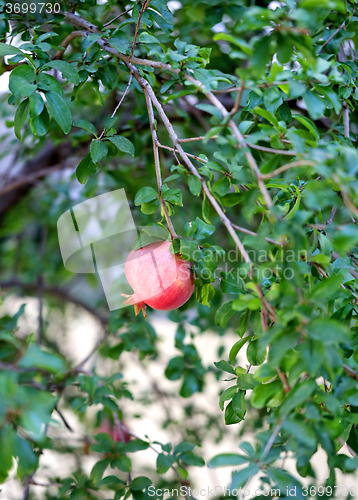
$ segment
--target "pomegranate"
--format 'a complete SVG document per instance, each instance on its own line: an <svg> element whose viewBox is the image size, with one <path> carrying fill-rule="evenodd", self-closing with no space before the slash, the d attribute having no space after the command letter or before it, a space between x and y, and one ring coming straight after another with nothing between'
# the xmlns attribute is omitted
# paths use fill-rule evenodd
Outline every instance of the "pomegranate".
<svg viewBox="0 0 358 500"><path fill-rule="evenodd" d="M156 242L134 251L131 251L127 258L125 265L125 275L130 285L133 289L134 293L125 303L129 305L134 305L136 315L142 310L145 317L145 307L147 305L157 310L172 310L177 308L184 304L191 296L195 287L194 282L194 278L191 272L191 263L183 260L179 255L170 252L171 241L164 242Z"/></svg>
<svg viewBox="0 0 358 500"><path fill-rule="evenodd" d="M106 419L101 422L101 424L98 430L98 433L104 433L109 434L114 442L121 442L128 443L131 438L130 434L128 432L128 428L123 422L119 422L121 427L120 430L117 425L115 425L107 419Z"/></svg>

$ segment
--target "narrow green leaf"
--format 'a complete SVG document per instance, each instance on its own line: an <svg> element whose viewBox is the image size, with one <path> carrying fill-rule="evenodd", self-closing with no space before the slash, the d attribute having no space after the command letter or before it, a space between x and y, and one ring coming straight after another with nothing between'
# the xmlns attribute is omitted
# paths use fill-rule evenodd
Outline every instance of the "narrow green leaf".
<svg viewBox="0 0 358 500"><path fill-rule="evenodd" d="M81 184L85 184L88 178L97 171L97 165L95 165L92 161L90 153L83 158L79 164L76 169L76 176L78 180Z"/></svg>
<svg viewBox="0 0 358 500"><path fill-rule="evenodd" d="M72 124L72 118L70 110L66 102L60 95L53 91L48 91L45 95L52 115L53 117L62 129L65 134L67 134L70 132Z"/></svg>
<svg viewBox="0 0 358 500"><path fill-rule="evenodd" d="M91 154L92 160L95 164L96 163L106 156L108 152L108 148L106 144L103 142L97 139L93 139L91 143Z"/></svg>
<svg viewBox="0 0 358 500"><path fill-rule="evenodd" d="M231 466L236 466L241 465L247 462L248 460L247 458L243 456L238 454L228 453L223 453L218 455L217 455L210 459L207 465L210 468L224 467Z"/></svg>
<svg viewBox="0 0 358 500"><path fill-rule="evenodd" d="M21 140L21 131L25 124L26 120L28 116L30 104L28 98L25 99L25 100L21 102L17 109L15 114L14 125L14 132L17 138Z"/></svg>
<svg viewBox="0 0 358 500"><path fill-rule="evenodd" d="M42 69L54 68L59 71L60 71L64 79L66 79L75 85L77 85L80 83L80 79L79 75L77 71L71 64L66 61L60 60L54 60L47 63L46 64Z"/></svg>
<svg viewBox="0 0 358 500"><path fill-rule="evenodd" d="M133 156L134 156L135 152L134 146L131 141L124 137L119 135L114 135L116 136L109 137L108 140L114 144L119 150L123 152L128 153Z"/></svg>

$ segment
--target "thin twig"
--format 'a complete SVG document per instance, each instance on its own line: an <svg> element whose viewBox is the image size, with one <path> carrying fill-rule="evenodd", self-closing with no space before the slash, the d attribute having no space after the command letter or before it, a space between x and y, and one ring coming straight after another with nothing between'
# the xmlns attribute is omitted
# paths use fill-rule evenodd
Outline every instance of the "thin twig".
<svg viewBox="0 0 358 500"><path fill-rule="evenodd" d="M349 108L346 102L344 102L343 104L344 112L343 110L344 116L344 134L346 138L349 138L350 123L349 118Z"/></svg>
<svg viewBox="0 0 358 500"><path fill-rule="evenodd" d="M107 329L105 332L85 358L78 364L75 367L71 372L78 372L89 360L96 352L97 350L110 334L111 332Z"/></svg>
<svg viewBox="0 0 358 500"><path fill-rule="evenodd" d="M283 416L280 421L275 428L265 447L263 451L262 458L263 461L267 456L273 445L275 440L279 433L286 418L286 416Z"/></svg>
<svg viewBox="0 0 358 500"><path fill-rule="evenodd" d="M343 364L343 369L346 374L350 377L358 381L358 375L356 371L355 371L350 367L346 364Z"/></svg>
<svg viewBox="0 0 358 500"><path fill-rule="evenodd" d="M32 481L33 474L30 474L27 478L25 485L23 494L22 499L23 500L27 500L29 493L30 485Z"/></svg>
<svg viewBox="0 0 358 500"><path fill-rule="evenodd" d="M276 370L280 378L283 385L284 392L286 393L286 394L290 392L291 389L288 383L285 373L283 373L279 367L276 367Z"/></svg>
<svg viewBox="0 0 358 500"><path fill-rule="evenodd" d="M87 34L87 32L83 30L78 30L80 31L74 31L67 36L63 41L60 46L65 50L58 50L55 54L53 58L53 60L57 60L62 59L66 49L71 42L73 40L78 37L83 36L84 38Z"/></svg>
<svg viewBox="0 0 358 500"><path fill-rule="evenodd" d="M6 184L0 192L0 198L5 194L26 184L30 184L35 182L36 180L46 176L52 173L63 169L63 165L55 165L55 166L42 169L33 174L26 176L24 176L17 181L10 183Z"/></svg>
<svg viewBox="0 0 358 500"><path fill-rule="evenodd" d="M146 100L148 113L153 145L154 159L155 167L159 196L161 204L165 217L172 239L180 238L177 234L171 221L165 201L162 197L162 182L160 165L159 150L159 142L157 136L156 127L153 109L152 102L147 92L144 92Z"/></svg>
<svg viewBox="0 0 358 500"><path fill-rule="evenodd" d="M96 310L91 307L80 300L72 296L66 291L62 289L53 286L43 285L42 289L43 293L47 293L54 296L63 301L70 302L79 307L85 310L95 317L105 326L107 325L108 319L101 314ZM34 283L28 283L22 282L18 280L10 280L8 281L0 282L0 289L14 288L18 287L22 289L31 293L38 293L38 284Z"/></svg>
<svg viewBox="0 0 358 500"><path fill-rule="evenodd" d="M137 39L138 35L139 27L142 15L148 6L150 2L150 0L144 0L141 8L139 14L138 19L135 30L134 38L130 55L130 57L132 57L134 52Z"/></svg>
<svg viewBox="0 0 358 500"><path fill-rule="evenodd" d="M74 432L74 431L67 421L63 414L62 413L58 408L56 404L55 409L55 410L58 414L63 422L65 426L70 432Z"/></svg>
<svg viewBox="0 0 358 500"><path fill-rule="evenodd" d="M247 142L247 146L253 149L270 153L291 156L296 156L299 154L295 151L293 151L281 149L276 149L258 145Z"/></svg>
<svg viewBox="0 0 358 500"><path fill-rule="evenodd" d="M128 13L132 10L133 10L134 6L133 6L129 8L122 13L113 18L112 20L108 22L103 25L104 28L110 25L118 19L124 15Z"/></svg>
<svg viewBox="0 0 358 500"><path fill-rule="evenodd" d="M189 153L186 153L188 157L192 158L198 161L203 163L207 163L209 161ZM166 145L162 145L161 143L158 143L157 146L164 149L171 151L175 154L178 150ZM178 142L186 142L184 141L178 140L180 141ZM178 163L180 163L179 160Z"/></svg>
<svg viewBox="0 0 358 500"><path fill-rule="evenodd" d="M43 330L43 287L44 283L43 272L43 264L45 256L46 245L47 235L47 227L42 227L40 232L41 234L40 247L39 251L41 267L39 275L37 280L38 286L38 299L39 305L38 303L39 308L38 313L38 328L37 343L41 345Z"/></svg>
<svg viewBox="0 0 358 500"><path fill-rule="evenodd" d="M113 118L117 112L127 94L129 90L132 80L133 77L132 74L130 74L128 83L126 88L121 98L113 112L111 116L111 118ZM105 132L105 130L104 128L99 137L99 140L101 140Z"/></svg>
<svg viewBox="0 0 358 500"><path fill-rule="evenodd" d="M259 188L264 198L266 204L269 209L272 209L273 205L272 201L265 185L263 181L260 177L260 172L257 164L251 152L244 152L249 165L255 174ZM185 73L185 78L190 81L203 92L204 96L205 94L209 100L221 113L224 119L228 117L229 113L223 105L215 95L209 91L207 89L204 84L197 80L189 74ZM244 147L248 145L247 144L242 135L235 122L231 119L229 119L228 124L232 131L240 147Z"/></svg>
<svg viewBox="0 0 358 500"><path fill-rule="evenodd" d="M356 8L355 6L352 13L352 15L348 16L332 35L322 44L321 48L320 53L324 50L323 49L345 26L346 22L352 18L355 12Z"/></svg>
<svg viewBox="0 0 358 500"><path fill-rule="evenodd" d="M328 225L332 224L334 218L337 210L337 207L333 206L335 207L332 207L331 213L329 218L326 223L326 225Z"/></svg>
<svg viewBox="0 0 358 500"><path fill-rule="evenodd" d="M284 165L267 174L261 174L260 172L260 178L263 179L269 179L283 172L291 169L292 168L304 166L311 166L313 167L317 165L317 163L313 161L307 160L297 160Z"/></svg>
<svg viewBox="0 0 358 500"><path fill-rule="evenodd" d="M266 147L247 142L247 146L253 149L270 153L274 154L278 154L292 156L296 156L299 154L295 151L283 150ZM183 139L179 139L179 142L182 143L200 141L207 139L205 136L199 136L191 138ZM215 139L219 137L219 135L214 135L208 139ZM283 142L291 144L291 141L281 140ZM242 137L249 137L247 134ZM189 156L194 157L194 155L190 155L187 153ZM204 160L199 159L200 162Z"/></svg>
<svg viewBox="0 0 358 500"><path fill-rule="evenodd" d="M247 229L237 225L236 224L232 224L235 229L245 234L252 236L258 237L258 234L253 231ZM277 241L267 237L265 237L265 240L270 243L274 245L282 247L283 245L283 244Z"/></svg>
<svg viewBox="0 0 358 500"><path fill-rule="evenodd" d="M236 114L239 109L240 105L240 103L243 91L245 87L245 80L242 80L239 91L237 94L234 106L233 107L230 112L230 115L233 116Z"/></svg>

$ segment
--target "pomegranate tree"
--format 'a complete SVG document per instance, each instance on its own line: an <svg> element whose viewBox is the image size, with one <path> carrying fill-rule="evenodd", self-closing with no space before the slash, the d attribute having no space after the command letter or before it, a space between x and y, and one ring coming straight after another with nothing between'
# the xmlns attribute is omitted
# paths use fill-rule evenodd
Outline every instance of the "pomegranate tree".
<svg viewBox="0 0 358 500"><path fill-rule="evenodd" d="M173 310L183 305L191 296L195 288L193 275L191 271L191 264L170 251L171 242L166 241L162 242L156 242L134 251L131 251L127 258L125 265L125 275L134 292L125 303L129 305L134 305L136 316L142 309L144 316L146 304L156 310Z"/></svg>

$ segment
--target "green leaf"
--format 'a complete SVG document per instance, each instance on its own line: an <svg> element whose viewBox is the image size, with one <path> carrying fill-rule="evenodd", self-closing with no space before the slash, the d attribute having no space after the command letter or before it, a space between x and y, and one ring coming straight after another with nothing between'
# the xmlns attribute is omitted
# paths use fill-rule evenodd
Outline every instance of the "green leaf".
<svg viewBox="0 0 358 500"><path fill-rule="evenodd" d="M14 121L14 132L17 138L21 140L21 131L24 126L28 116L30 105L29 99L27 97L25 100L21 102L16 111Z"/></svg>
<svg viewBox="0 0 358 500"><path fill-rule="evenodd" d="M45 105L40 115L36 117L31 119L30 123L31 129L34 134L38 136L43 136L48 132L50 124L50 118L46 107Z"/></svg>
<svg viewBox="0 0 358 500"><path fill-rule="evenodd" d="M106 144L103 142L97 139L93 139L91 143L91 154L92 160L95 164L96 163L106 156L108 152L108 148Z"/></svg>
<svg viewBox="0 0 358 500"><path fill-rule="evenodd" d="M273 382L265 384L260 384L254 388L250 400L250 405L254 408L258 409L263 408L270 399L281 390L282 386L281 382L278 380L273 381Z"/></svg>
<svg viewBox="0 0 358 500"><path fill-rule="evenodd" d="M29 368L36 367L49 372L58 374L59 373L64 373L66 369L65 361L59 354L55 353L51 353L46 351L42 349L36 344L31 344L28 349L25 355L21 359L18 365L22 367Z"/></svg>
<svg viewBox="0 0 358 500"><path fill-rule="evenodd" d="M60 71L64 79L66 79L75 85L79 85L80 81L80 79L79 75L77 71L71 64L66 61L60 60L54 60L45 64L42 69L54 68L59 71Z"/></svg>
<svg viewBox="0 0 358 500"><path fill-rule="evenodd" d="M174 205L183 206L182 199L182 194L180 189L163 189L162 192L162 196L164 200Z"/></svg>
<svg viewBox="0 0 358 500"><path fill-rule="evenodd" d="M197 261L200 257L200 253L201 253L197 243L193 242L195 241L190 241L182 239L180 241L180 252L181 256L184 260L191 261Z"/></svg>
<svg viewBox="0 0 358 500"><path fill-rule="evenodd" d="M200 179L193 175L189 175L188 180L188 184L190 192L195 196L201 195L200 194L202 189L202 185Z"/></svg>
<svg viewBox="0 0 358 500"><path fill-rule="evenodd" d="M24 54L21 50L16 47L15 46L3 43L0 43L0 56L12 55L16 55L21 54L19 55L24 55Z"/></svg>
<svg viewBox="0 0 358 500"><path fill-rule="evenodd" d="M229 359L231 364L234 364L235 360L237 355L241 349L250 338L251 337L245 337L243 338L234 344L230 351L229 355Z"/></svg>
<svg viewBox="0 0 358 500"><path fill-rule="evenodd" d="M270 39L268 36L264 36L258 40L258 41L255 45L251 62L252 73L256 76L260 76L264 71L266 66L271 60Z"/></svg>
<svg viewBox="0 0 358 500"><path fill-rule="evenodd" d="M187 238L193 235L197 230L197 225L196 221L192 221L194 222L186 222L184 226L184 237Z"/></svg>
<svg viewBox="0 0 358 500"><path fill-rule="evenodd" d="M142 188L136 193L134 203L137 206L144 204L142 203L147 203L151 201L159 199L158 198L158 194L153 188L148 186L149 187L144 187Z"/></svg>
<svg viewBox="0 0 358 500"><path fill-rule="evenodd" d="M267 110L263 109L259 107L255 107L254 110L255 113L264 118L268 121L277 129L281 128L280 127L278 121L274 115L270 112Z"/></svg>
<svg viewBox="0 0 358 500"><path fill-rule="evenodd" d="M205 465L205 461L199 456L195 454L191 451L187 451L179 455L180 460L182 460L186 465L193 466L203 467Z"/></svg>
<svg viewBox="0 0 358 500"><path fill-rule="evenodd" d="M214 362L214 364L218 369L232 374L236 376L236 373L232 366L226 361L225 360L221 360L218 362Z"/></svg>
<svg viewBox="0 0 358 500"><path fill-rule="evenodd" d="M270 88L264 90L264 103L267 110L271 113L275 113L277 109L283 102L282 95L280 91L277 87L270 87Z"/></svg>
<svg viewBox="0 0 358 500"><path fill-rule="evenodd" d="M141 206L141 210L143 214L148 215L155 213L159 208L160 206L160 200L158 199L155 200L150 202L143 203Z"/></svg>
<svg viewBox="0 0 358 500"><path fill-rule="evenodd" d="M249 362L250 363L255 366L257 366L261 364L265 361L266 355L266 347L261 346L257 338L256 340L251 340L247 348L247 353L246 351L247 358Z"/></svg>
<svg viewBox="0 0 358 500"><path fill-rule="evenodd" d="M332 319L325 319L316 319L310 322L306 327L310 337L311 338L322 341L326 345L337 344L341 341L348 341L348 333L345 326L337 321Z"/></svg>
<svg viewBox="0 0 358 500"><path fill-rule="evenodd" d="M247 462L248 460L247 458L243 456L238 454L228 453L223 453L213 457L213 458L208 461L207 466L210 468L233 466L241 465Z"/></svg>
<svg viewBox="0 0 358 500"><path fill-rule="evenodd" d="M215 296L215 291L214 287L210 284L204 284L196 289L196 300L204 305L210 307L210 303L211 299Z"/></svg>
<svg viewBox="0 0 358 500"><path fill-rule="evenodd" d="M235 413L242 421L245 418L246 408L245 391L241 390L240 390L235 394L234 395L232 401L232 406Z"/></svg>
<svg viewBox="0 0 358 500"><path fill-rule="evenodd" d="M118 36L111 38L109 41L111 46L120 52L124 54L126 53L129 46L129 42L127 38L124 36Z"/></svg>
<svg viewBox="0 0 358 500"><path fill-rule="evenodd" d="M215 226L207 224L198 217L196 217L196 219L197 229L193 235L194 240L195 239L204 239L212 234L215 230Z"/></svg>
<svg viewBox="0 0 358 500"><path fill-rule="evenodd" d="M84 52L88 50L93 44L97 42L98 39L102 37L102 34L96 33L89 33L84 39L82 43L82 51Z"/></svg>
<svg viewBox="0 0 358 500"><path fill-rule="evenodd" d="M172 381L177 380L181 377L184 371L185 367L185 362L182 356L176 356L170 360L167 367L165 371L165 375L168 379Z"/></svg>
<svg viewBox="0 0 358 500"><path fill-rule="evenodd" d="M157 458L157 462L156 463L157 467L157 471L159 474L163 474L168 471L171 466L172 466L174 462L175 464L176 458L171 455L163 454L165 453L160 453Z"/></svg>
<svg viewBox="0 0 358 500"><path fill-rule="evenodd" d="M90 132L94 135L97 136L97 131L94 125L85 119L78 119L72 124L75 126L86 130Z"/></svg>
<svg viewBox="0 0 358 500"><path fill-rule="evenodd" d="M40 115L42 111L44 108L44 103L43 99L41 95L37 93L33 93L29 98L30 106L30 116L31 118L35 118Z"/></svg>
<svg viewBox="0 0 358 500"><path fill-rule="evenodd" d="M127 473L131 471L132 466L130 458L125 455L122 455L120 456L112 462L112 468L114 464L119 470L120 470Z"/></svg>
<svg viewBox="0 0 358 500"><path fill-rule="evenodd" d="M134 478L130 484L130 489L136 491L142 490L150 486L152 483L150 479L144 476L139 476L135 478Z"/></svg>
<svg viewBox="0 0 358 500"><path fill-rule="evenodd" d="M102 478L105 471L109 465L111 461L110 457L97 462L93 467L90 474L90 479L94 482L92 483L97 484Z"/></svg>
<svg viewBox="0 0 358 500"><path fill-rule="evenodd" d="M228 192L230 188L230 180L225 176L214 183L212 187L213 192L219 195L220 196L225 196Z"/></svg>
<svg viewBox="0 0 358 500"><path fill-rule="evenodd" d="M32 83L36 80L36 75L33 69L29 65L25 64L15 68L11 73L9 79L9 90L18 97L29 96L33 94L37 88L37 85Z"/></svg>
<svg viewBox="0 0 358 500"><path fill-rule="evenodd" d="M90 176L94 174L97 170L97 165L94 164L91 158L91 157L90 153L83 158L79 164L76 169L76 176L78 180L81 184L86 184L87 181Z"/></svg>
<svg viewBox="0 0 358 500"><path fill-rule="evenodd" d="M219 401L219 406L222 411L223 411L225 402L232 399L234 395L237 391L237 385L230 387L224 391L223 392L220 396Z"/></svg>
<svg viewBox="0 0 358 500"><path fill-rule="evenodd" d="M222 304L217 310L214 318L215 324L224 328L226 327L228 321L235 312L236 311L232 309L233 299Z"/></svg>
<svg viewBox="0 0 358 500"><path fill-rule="evenodd" d="M135 152L134 146L131 141L130 141L125 137L118 135L114 135L116 136L109 137L108 140L114 144L121 152L128 153L132 156L134 156Z"/></svg>
<svg viewBox="0 0 358 500"><path fill-rule="evenodd" d="M192 371L185 371L182 385L179 393L181 397L186 398L190 397L191 396L196 392L199 390L199 382L196 373Z"/></svg>
<svg viewBox="0 0 358 500"><path fill-rule="evenodd" d="M326 109L326 105L322 98L312 91L308 90L307 90L303 97L303 99L307 107L308 112L312 118L313 119L315 120L321 117Z"/></svg>
<svg viewBox="0 0 358 500"><path fill-rule="evenodd" d="M298 114L293 114L292 117L304 125L312 134L315 138L317 140L319 140L319 133L314 123L309 119L308 118Z"/></svg>
<svg viewBox="0 0 358 500"><path fill-rule="evenodd" d="M217 117L221 121L223 117L220 111L214 106L210 104L202 103L198 103L200 104L196 104L195 107L212 115Z"/></svg>
<svg viewBox="0 0 358 500"><path fill-rule="evenodd" d="M19 477L24 477L34 471L38 466L39 460L37 454L33 450L30 444L24 439L20 436L16 434L15 439L14 453L18 458L18 466L17 473Z"/></svg>
<svg viewBox="0 0 358 500"><path fill-rule="evenodd" d="M183 441L176 445L173 451L173 454L176 455L183 452L192 451L195 447L195 445L191 443L184 441Z"/></svg>
<svg viewBox="0 0 358 500"><path fill-rule="evenodd" d="M12 467L13 464L12 457L14 453L14 445L15 433L11 426L7 424L0 431L0 482L3 483L8 476L8 473Z"/></svg>
<svg viewBox="0 0 358 500"><path fill-rule="evenodd" d="M66 102L60 95L53 91L46 92L46 97L51 113L53 117L62 129L65 134L67 134L70 132L72 124L72 118L70 110Z"/></svg>
<svg viewBox="0 0 358 500"><path fill-rule="evenodd" d="M297 384L288 394L283 402L279 408L279 415L282 416L289 414L292 410L297 409L305 402L318 387L316 383L312 380L307 380Z"/></svg>

